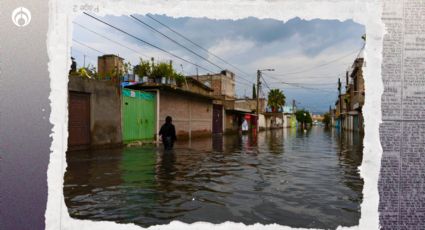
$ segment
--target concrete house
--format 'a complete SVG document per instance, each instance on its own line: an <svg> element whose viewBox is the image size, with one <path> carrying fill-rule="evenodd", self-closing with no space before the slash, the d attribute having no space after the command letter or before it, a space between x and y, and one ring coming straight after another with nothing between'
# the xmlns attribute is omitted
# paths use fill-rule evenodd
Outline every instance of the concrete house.
<svg viewBox="0 0 425 230"><path fill-rule="evenodd" d="M76 64L73 59L69 76L68 89L68 149L73 150L104 147L117 146L122 145L121 104L121 90L119 84L115 81L110 80L113 75L110 78L98 79L83 77L76 73ZM98 58L99 73L104 74L113 70L122 68L123 64L123 59L115 55L105 55Z"/></svg>
<svg viewBox="0 0 425 230"><path fill-rule="evenodd" d="M363 119L362 110L365 100L365 90L363 74L362 67L364 63L364 58L357 58L353 64L353 68L350 75L349 105L350 109L349 114L351 118L352 122L351 126L351 130L363 132Z"/></svg>
<svg viewBox="0 0 425 230"><path fill-rule="evenodd" d="M106 54L108 55L99 56L98 59L98 64L97 68L98 74L102 79L117 79L121 77L124 72L124 62L123 64L124 59L116 55L110 54Z"/></svg>
<svg viewBox="0 0 425 230"><path fill-rule="evenodd" d="M265 115L264 117L264 113L266 110L266 102L265 98L259 98L259 118L257 119L256 111L257 109L257 100L255 99L249 98L245 98L243 99L236 99L235 102L235 107L237 110L248 111L250 111L245 115L245 119L249 122L249 125L250 129L255 129L256 125L257 127L257 121L261 130L266 129L267 123Z"/></svg>
<svg viewBox="0 0 425 230"><path fill-rule="evenodd" d="M185 82L181 87L171 84L165 84L153 82L146 82L130 85L125 87L127 90L136 91L152 94L155 99L155 137L158 141L158 132L161 126L165 121L166 116L171 116L176 129L177 139L185 139L211 135L212 131L213 100L214 98L212 95L213 90L196 79L188 77Z"/></svg>
<svg viewBox="0 0 425 230"><path fill-rule="evenodd" d="M235 74L228 70L224 70L219 73L195 76L192 77L212 88L213 92L212 94L215 99L213 102L213 133L235 133L241 130L241 126L244 120L247 120L252 126L257 121L256 116L252 113L252 109L245 106L239 106L238 101L236 98L235 89Z"/></svg>
<svg viewBox="0 0 425 230"><path fill-rule="evenodd" d="M202 75L192 76L199 81L208 86L212 89L212 96L214 96L213 107L213 134L219 134L223 133L227 130L237 129L236 125L237 126L240 121L234 116L234 111L229 111L234 109L232 109L235 98L235 74L228 70L224 70L219 73L213 74ZM229 110L228 114L225 110Z"/></svg>
<svg viewBox="0 0 425 230"><path fill-rule="evenodd" d="M351 70L346 72L346 92L342 94L336 104L337 108L337 117L339 118L342 129L352 131L358 131L363 132L363 121L362 108L364 104L365 92L363 75L362 71L362 67L364 62L364 58L357 58L354 62L352 66Z"/></svg>
<svg viewBox="0 0 425 230"><path fill-rule="evenodd" d="M72 150L94 148L108 146L117 146L122 144L121 117L121 98L119 86L111 81L106 81L83 78L76 76L70 76L68 84L68 135L68 150Z"/></svg>

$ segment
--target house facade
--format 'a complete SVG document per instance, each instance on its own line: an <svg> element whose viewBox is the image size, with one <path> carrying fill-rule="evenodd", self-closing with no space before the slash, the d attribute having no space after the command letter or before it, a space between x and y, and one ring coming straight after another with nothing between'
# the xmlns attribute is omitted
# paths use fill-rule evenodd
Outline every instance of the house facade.
<svg viewBox="0 0 425 230"><path fill-rule="evenodd" d="M121 111L121 96L120 89L113 81L106 81L70 76L68 86L68 150L73 150L95 148L109 146L117 146L122 144Z"/></svg>
<svg viewBox="0 0 425 230"><path fill-rule="evenodd" d="M192 76L204 84L211 87L213 91L212 94L216 100L213 101L214 107L213 120L214 124L213 133L219 134L222 133L235 133L241 130L241 127L244 120L250 121L251 124L254 119L251 119L251 110L243 108L241 108L236 105L235 82L235 74L228 70L224 70L219 73L195 76Z"/></svg>
<svg viewBox="0 0 425 230"><path fill-rule="evenodd" d="M335 103L335 108L333 111L331 108L332 125L337 128L349 131L364 132L364 122L362 109L365 101L365 90L363 74L362 68L364 64L364 58L360 57L355 60L352 66L351 70L346 72L346 88L344 93L340 93L336 102Z"/></svg>
<svg viewBox="0 0 425 230"><path fill-rule="evenodd" d="M145 92L154 95L156 102L156 107L155 115L156 119L155 132L155 139L158 140L158 132L166 117L171 116L176 129L177 139L186 139L212 135L211 134L213 129L213 104L212 89L204 85L195 79L187 78L185 83L180 87L175 86L177 85L148 82L140 83L126 86L126 89L136 91Z"/></svg>
<svg viewBox="0 0 425 230"><path fill-rule="evenodd" d="M105 54L107 55L99 56L98 59L98 64L97 68L98 74L102 79L116 79L120 77L124 72L124 59L116 55L110 54Z"/></svg>

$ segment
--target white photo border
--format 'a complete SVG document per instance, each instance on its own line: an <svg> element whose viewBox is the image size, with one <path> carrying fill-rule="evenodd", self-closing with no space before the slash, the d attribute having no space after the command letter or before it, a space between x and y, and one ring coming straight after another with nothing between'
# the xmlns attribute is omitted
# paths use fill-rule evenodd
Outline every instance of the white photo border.
<svg viewBox="0 0 425 230"><path fill-rule="evenodd" d="M66 155L68 131L67 89L69 65L71 65L70 52L72 37L72 20L84 11L101 15L129 15L134 13L141 14L165 14L171 17L204 17L216 19L239 19L248 17L265 18L270 18L286 22L294 17L298 17L305 20L320 19L334 19L342 21L350 19L365 26L367 38L364 57L367 62L367 66L363 71L365 79L366 95L364 109L365 130L363 156L362 164L359 168L364 182L360 221L358 226L348 227L338 227L338 229L379 229L379 219L378 206L379 202L378 181L381 162L382 149L379 137L379 125L381 121L381 97L383 90L381 71L384 25L381 19L382 9L382 2L374 0L302 0L234 0L144 0L140 1L130 0L77 0L73 1L49 0L49 25L47 37L47 45L49 60L48 66L50 77L50 91L51 112L50 121L53 125L51 136L53 138L47 175L48 181L48 198L45 216L46 229L77 229L81 230L108 229L144 229L134 224L118 224L113 222L103 221L78 220L70 217L65 204L63 193L64 174L66 170ZM203 222L188 224L173 220L169 225L155 225L147 229L275 229L293 229L275 224L265 225L260 224L246 225L239 223L227 222L220 224L214 224Z"/></svg>

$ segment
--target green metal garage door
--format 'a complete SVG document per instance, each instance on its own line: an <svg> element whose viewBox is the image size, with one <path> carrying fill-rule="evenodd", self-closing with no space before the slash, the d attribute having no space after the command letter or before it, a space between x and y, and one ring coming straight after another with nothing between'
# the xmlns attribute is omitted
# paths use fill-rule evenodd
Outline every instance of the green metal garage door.
<svg viewBox="0 0 425 230"><path fill-rule="evenodd" d="M123 139L124 143L140 140L153 140L155 135L156 121L155 117L156 105L155 95L151 93L133 90L123 89L123 102L122 106L123 118Z"/></svg>

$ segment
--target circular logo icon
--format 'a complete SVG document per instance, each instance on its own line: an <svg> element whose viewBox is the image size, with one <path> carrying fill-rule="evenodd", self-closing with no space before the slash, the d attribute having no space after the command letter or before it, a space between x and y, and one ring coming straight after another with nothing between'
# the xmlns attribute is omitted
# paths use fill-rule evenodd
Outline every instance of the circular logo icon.
<svg viewBox="0 0 425 230"><path fill-rule="evenodd" d="M28 25L30 23L31 19L31 14L29 10L27 8L23 7L17 7L12 13L12 20L15 25L19 27L24 27Z"/></svg>

